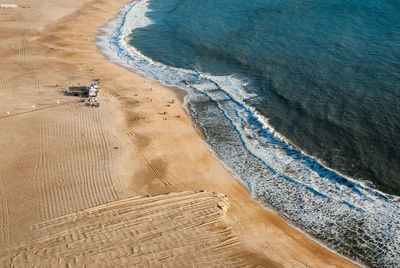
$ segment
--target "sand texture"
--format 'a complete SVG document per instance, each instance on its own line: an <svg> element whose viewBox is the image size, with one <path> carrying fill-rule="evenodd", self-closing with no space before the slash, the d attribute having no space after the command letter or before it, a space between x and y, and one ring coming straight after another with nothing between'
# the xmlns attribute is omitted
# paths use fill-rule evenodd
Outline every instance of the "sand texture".
<svg viewBox="0 0 400 268"><path fill-rule="evenodd" d="M355 265L321 246L290 226L280 216L265 209L251 199L246 189L241 186L210 152L184 110L178 93L108 61L98 50L94 43L100 27L115 16L128 1L39 0L23 1L7 1L19 8L0 8L0 240L1 260L7 263L15 261L16 266L63 266L85 260L92 263L102 258L111 264L125 264L132 266L156 266L162 263L177 267L199 266L248 264L252 266L279 267L351 267ZM88 84L94 78L100 79L100 108L87 107L76 97L64 95L64 83L79 85ZM226 203L225 194L229 199L230 209L225 213ZM135 197L149 195L154 197ZM194 190L208 191L200 193Z"/></svg>
<svg viewBox="0 0 400 268"><path fill-rule="evenodd" d="M157 267L188 267L193 266L222 267L243 267L248 266L241 256L241 248L238 238L233 235L231 228L221 225L221 218L224 214L228 205L226 197L214 193L200 192L183 192L166 195L131 198L111 203L64 216L36 225L34 232L35 239L17 248L3 252L0 261L0 266L24 266L27 262L34 267L80 267L84 266L93 267L134 266Z"/></svg>

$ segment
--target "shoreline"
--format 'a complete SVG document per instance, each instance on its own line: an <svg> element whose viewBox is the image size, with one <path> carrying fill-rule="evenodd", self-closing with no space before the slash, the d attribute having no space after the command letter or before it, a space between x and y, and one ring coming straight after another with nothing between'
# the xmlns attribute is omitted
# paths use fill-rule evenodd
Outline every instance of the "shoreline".
<svg viewBox="0 0 400 268"><path fill-rule="evenodd" d="M127 17L132 17L132 15L126 14L130 12L127 12L119 16L123 17L123 24L118 24L119 34L113 41L114 43L118 42L118 38L120 38L122 44L118 43L118 53L124 55L119 57L122 63L123 61L123 65L132 65L131 70L135 71L136 68L140 74L146 77L155 81L159 81L163 86L168 85L172 82L174 84L174 78L171 80L165 80L164 76L169 74L169 72L163 72L159 74L157 72L158 69L162 69L164 67L162 63L155 62L150 58L144 56L134 48L128 46L126 37L128 36L130 27L124 28L124 23L131 20ZM348 184L355 187L354 193L359 192L361 196L358 200L357 198L357 194L354 200L350 198L348 199L344 198L342 201L341 196L337 196L343 205L351 209L356 209L364 210L366 205L368 208L368 204L364 204L364 199L368 199L375 202L375 197L383 200L384 201L389 201L390 196L376 189L368 187L361 181L357 181L341 174L320 164L318 160L313 159L313 158L306 154L300 149L287 143L291 146L306 158L317 161L320 166L326 170L320 171L324 174L318 174L323 177L327 176L334 181L337 181L339 184L346 185ZM318 243L323 246L336 253L341 250L346 253L347 252L346 256L352 256L357 259L357 255L353 255L347 250L343 244L331 242L330 245L324 242L324 239L313 233L311 228L305 228L300 224L292 220L289 216L284 214L284 210L282 213L279 209L259 198L249 189L249 192L253 200L255 200L270 211L274 211L286 219L288 223L304 233L307 237L311 238ZM235 173L221 158L216 156L215 149L206 139L205 143L207 147L212 153L215 158L229 171ZM196 126L194 126L200 133L200 137L201 135L204 140L205 136L201 127L197 127L196 118L192 118L192 122ZM248 188L245 183L241 180L240 176L236 175L235 178L239 183L241 185L248 191ZM142 65L146 68L143 70L136 66L140 66L140 61L142 60L147 63ZM370 214L369 212L362 215L362 219L369 216L377 216L372 213ZM142 26L148 22L141 22L133 21L135 26L137 24ZM386 204L375 205L379 208L378 209L386 206ZM317 195L319 190L318 185L314 185L318 187L311 190L316 190ZM146 64L151 65L156 65L151 67L147 70ZM333 232L339 231L341 225L337 225L339 226ZM331 197L328 190L328 195L323 197L327 198ZM342 195L350 194L346 190ZM139 9L143 10L143 6L141 4ZM130 56L133 51L134 54L131 59ZM332 215L336 215L334 208ZM332 196L332 198L334 201L336 196ZM281 137L279 137L284 141L287 140ZM186 106L184 106L185 110L188 110ZM390 205L396 207L394 203ZM376 237L372 235L374 241ZM152 73L157 73L156 75L152 75ZM190 111L189 112L190 117L192 117ZM358 252L353 250L352 254L353 253ZM255 156L256 159L262 160ZM345 182L341 182L342 178ZM329 239L325 237L327 242ZM129 61L129 64L124 63ZM350 257L346 257L347 259L352 258ZM351 224L349 228L352 229ZM369 228L367 232L371 231ZM135 63L136 60L139 63ZM175 69L173 66L171 69ZM316 211L318 215L318 210L316 210ZM372 219L371 222L375 222ZM359 232L364 230L358 230ZM182 68L177 68L180 70ZM329 216L328 218L332 220ZM340 245L339 247L335 245ZM372 261L374 260L372 256ZM368 248L368 245L365 247ZM187 70L191 72L191 70ZM159 79L156 77L160 77ZM250 153L252 152L248 150ZM330 232L326 232L327 234ZM369 234L373 234L372 232ZM358 257L360 258L360 254ZM136 16L137 14L133 15ZM350 222L351 220L347 221Z"/></svg>
<svg viewBox="0 0 400 268"><path fill-rule="evenodd" d="M19 73L26 74L18 85L1 79L1 94L3 107L13 112L34 105L38 107L53 103L58 99L71 99L62 95L61 84L65 81L89 82L93 77L101 80L100 108L90 110L78 105L58 106L49 111L38 111L32 117L28 115L0 122L1 128L8 129L7 133L0 134L0 143L5 149L0 156L0 160L8 164L0 168L1 183L5 185L0 192L2 206L0 215L2 219L0 247L29 240L32 225L67 214L131 197L147 194L154 195L179 191L203 189L228 194L231 207L223 221L241 241L241 248L254 263L269 265L273 267L291 267L322 266L351 267L355 265L313 241L291 226L281 217L267 210L251 198L248 192L221 164L210 152L185 111L177 93L153 81L148 80L109 61L97 49L94 38L103 24L111 19L128 1L108 3L100 1L85 2L73 1L67 5L57 2L61 9L46 11L47 7L55 4L51 1L32 2L32 8L15 11L21 12L21 18L14 13L10 14L21 21L9 29L5 27L1 30L11 36L5 44L16 42L21 49L9 52L2 47L1 53L8 53L1 70L10 73L10 77ZM32 38L25 38L23 34L27 25L44 16L43 20L30 26ZM165 107L170 99L177 99L172 107ZM8 217L3 207L10 211ZM85 20L90 13L92 20ZM168 114L159 114L167 110Z"/></svg>
<svg viewBox="0 0 400 268"><path fill-rule="evenodd" d="M248 193L252 200L256 202L264 209L282 218L286 223L297 231L301 233L314 242L333 253L338 255L342 258L361 267L366 267L362 264L357 262L331 248L319 239L306 231L302 229L302 227L283 215L276 209L257 199L240 179L235 177L231 174L233 179L237 181ZM211 147L207 142L204 132L200 125L196 124L191 114L186 106L191 104L185 102L184 98L188 95L187 91L177 86L168 86L162 84L162 86L168 89L177 95L193 126L206 146L217 161L221 163L228 172L232 172L221 161L215 154ZM101 49L102 45L101 44L97 44L101 53L103 53L106 58L118 65L130 71L139 75L145 79L160 83L159 81L150 79L143 74L137 72L128 64L122 61L118 62L109 58L109 54L105 53L106 47ZM123 12L127 6L132 5L135 1L131 2L133 3L128 4L111 20L99 28L100 32L98 36L107 35L107 31L102 30L111 22L115 20L125 12L126 15L134 6L129 8ZM123 18L122 23L117 27L119 32L125 22L125 18ZM300 152L308 157L312 157L293 145L290 145L295 147ZM287 143L288 141L279 134L278 136ZM339 174L349 179L346 175ZM338 172L334 170L328 169L334 172ZM356 182L360 184L360 181Z"/></svg>

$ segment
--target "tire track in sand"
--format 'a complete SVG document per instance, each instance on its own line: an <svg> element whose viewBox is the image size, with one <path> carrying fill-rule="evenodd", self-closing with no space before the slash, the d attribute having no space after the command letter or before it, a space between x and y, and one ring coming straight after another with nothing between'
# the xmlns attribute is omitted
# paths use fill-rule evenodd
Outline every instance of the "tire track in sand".
<svg viewBox="0 0 400 268"><path fill-rule="evenodd" d="M106 112L106 106L98 108L85 107L81 102L51 109L44 110L37 114L43 125L39 127L36 135L40 148L37 157L37 168L35 176L39 185L40 199L49 206L41 207L41 219L48 219L78 210L118 200L119 196L113 184L112 175L112 154L111 145L109 141L112 137L107 134L102 122Z"/></svg>
<svg viewBox="0 0 400 268"><path fill-rule="evenodd" d="M0 232L3 234L0 237L0 248L4 247L5 246L11 242L10 225L9 221L10 217L10 213L9 211L7 195L6 196L7 190L6 185L3 180L0 176L0 224L1 228Z"/></svg>
<svg viewBox="0 0 400 268"><path fill-rule="evenodd" d="M66 267L100 266L161 267L251 267L241 248L239 239L233 234L231 227L223 224L222 220L229 206L226 197L220 194L200 191L191 191L148 197L142 197L130 198L99 206L63 216L38 224L34 228L35 236L34 240L18 247L9 249L1 252L0 263L5 266L17 266L21 264L44 266L55 264Z"/></svg>

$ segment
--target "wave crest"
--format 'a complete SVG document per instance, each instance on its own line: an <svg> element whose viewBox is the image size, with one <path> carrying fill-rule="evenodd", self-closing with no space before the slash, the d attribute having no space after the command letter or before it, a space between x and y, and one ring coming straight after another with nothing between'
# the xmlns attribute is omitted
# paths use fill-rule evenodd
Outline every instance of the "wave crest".
<svg viewBox="0 0 400 268"><path fill-rule="evenodd" d="M164 65L144 56L135 48L128 44L128 37L133 30L153 23L146 16L149 0L143 0L127 5L118 16L102 28L103 33L98 38L99 49L112 61L129 68L152 80L156 80L167 86L177 86L189 92L185 99L185 107L195 121L204 131L209 148L232 173L235 177L248 187L254 198L267 207L271 206L288 219L339 252L356 260L377 267L394 267L399 264L400 256L400 198L382 193L365 185L361 182L344 176L326 167L300 150L291 146L289 141L274 130L268 123L268 119L259 114L254 108L247 105L245 99L257 97L244 91L245 81L232 75L228 76L216 76Z"/></svg>

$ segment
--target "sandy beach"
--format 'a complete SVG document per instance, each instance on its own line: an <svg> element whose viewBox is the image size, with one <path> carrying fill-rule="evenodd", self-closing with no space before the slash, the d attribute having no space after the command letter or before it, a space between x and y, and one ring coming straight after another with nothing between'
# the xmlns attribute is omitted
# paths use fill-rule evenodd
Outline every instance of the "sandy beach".
<svg viewBox="0 0 400 268"><path fill-rule="evenodd" d="M129 1L32 0L28 1L9 1L3 4L18 4L17 8L0 8L0 180L0 262L7 265L27 266L45 264L50 266L94 264L93 257L103 260L104 265L159 266L163 264L172 267L203 266L326 267L352 267L356 265L325 248L288 224L283 218L259 205L210 152L182 106L182 93L165 87L108 61L94 43L100 27L113 18ZM100 79L99 108L87 107L77 97L64 95L64 84L86 85L93 79Z"/></svg>

